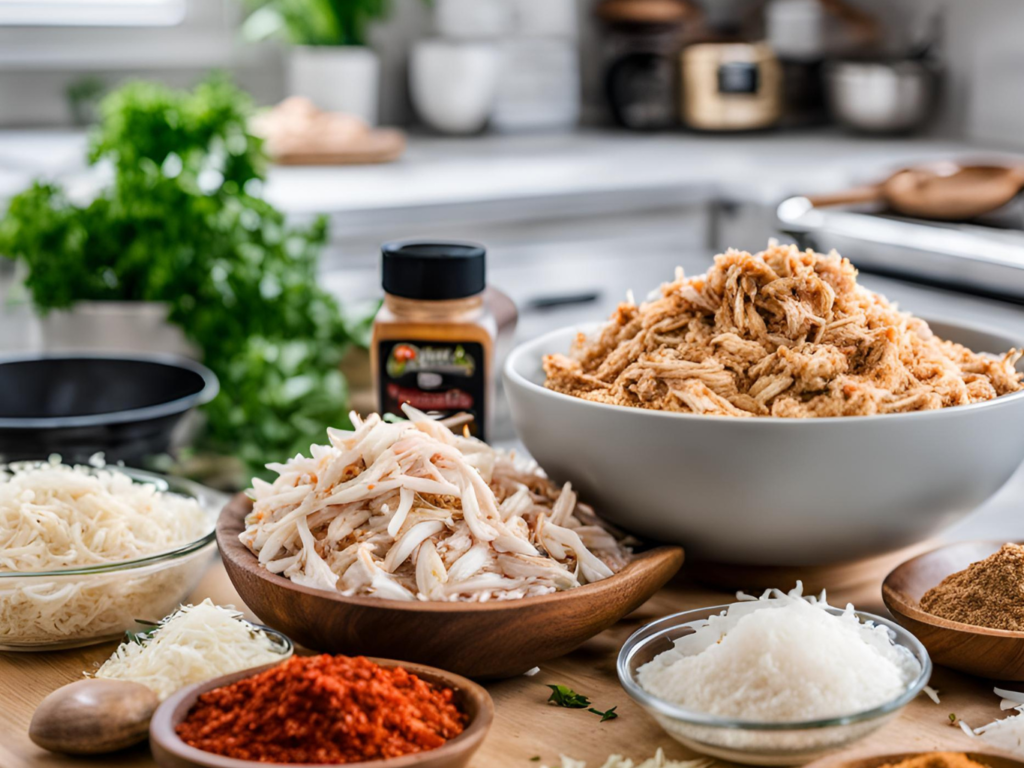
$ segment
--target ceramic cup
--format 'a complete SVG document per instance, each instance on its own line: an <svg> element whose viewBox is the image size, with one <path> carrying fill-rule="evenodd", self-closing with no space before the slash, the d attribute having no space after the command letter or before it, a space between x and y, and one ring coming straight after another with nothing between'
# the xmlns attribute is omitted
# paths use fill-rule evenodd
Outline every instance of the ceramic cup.
<svg viewBox="0 0 1024 768"><path fill-rule="evenodd" d="M480 131L486 124L491 114L498 85L501 56L499 50L491 43L429 39L417 43L412 50L410 68L410 87L413 103L421 119L432 128L443 133L456 134L468 134Z"/></svg>

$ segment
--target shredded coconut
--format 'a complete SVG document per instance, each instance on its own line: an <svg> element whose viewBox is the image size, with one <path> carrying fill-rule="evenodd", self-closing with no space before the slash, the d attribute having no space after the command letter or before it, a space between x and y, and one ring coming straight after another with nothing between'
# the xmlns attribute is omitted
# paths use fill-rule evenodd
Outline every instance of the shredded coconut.
<svg viewBox="0 0 1024 768"><path fill-rule="evenodd" d="M1002 710L1014 710L1017 714L999 719L973 730L968 724L961 719L958 723L966 735L979 738L992 746L1013 754L1024 755L1024 693L996 687L993 692L1002 699L1000 706Z"/></svg>
<svg viewBox="0 0 1024 768"><path fill-rule="evenodd" d="M96 678L126 680L140 683L152 689L162 701L182 687L238 671L286 659L283 648L262 630L248 622L235 610L215 605L209 598L197 605L185 605L162 620L152 633L122 643L114 653L95 673Z"/></svg>
<svg viewBox="0 0 1024 768"><path fill-rule="evenodd" d="M825 599L803 598L800 584L788 594L773 589L754 601L741 601L730 606L725 612L695 624L695 631L677 640L673 649L662 653L638 670L638 681L647 692L688 709L736 719L763 722L802 722L858 713L881 705L903 694L922 669L910 652L892 643L887 628L859 620L850 605L841 616L828 612Z"/></svg>

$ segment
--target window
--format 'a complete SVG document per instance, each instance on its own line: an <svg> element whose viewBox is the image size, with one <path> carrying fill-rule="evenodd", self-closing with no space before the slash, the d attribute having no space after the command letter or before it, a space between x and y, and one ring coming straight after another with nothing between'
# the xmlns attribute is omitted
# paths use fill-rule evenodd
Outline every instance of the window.
<svg viewBox="0 0 1024 768"><path fill-rule="evenodd" d="M176 25L184 20L186 12L186 0L0 0L0 25L15 26L115 26L119 27L168 26Z"/></svg>

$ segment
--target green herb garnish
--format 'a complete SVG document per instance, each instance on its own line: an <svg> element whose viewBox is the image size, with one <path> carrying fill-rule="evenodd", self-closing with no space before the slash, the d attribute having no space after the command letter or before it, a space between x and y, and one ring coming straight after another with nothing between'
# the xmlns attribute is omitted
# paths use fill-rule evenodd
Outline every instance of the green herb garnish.
<svg viewBox="0 0 1024 768"><path fill-rule="evenodd" d="M589 708L588 711L601 716L601 722L603 722L617 718L618 716L616 712L617 706L614 706L603 712L595 708Z"/></svg>
<svg viewBox="0 0 1024 768"><path fill-rule="evenodd" d="M562 685L547 685L552 691L552 693L547 701L561 707L577 709L583 709L589 707L590 703L589 699L585 696L578 694L566 686Z"/></svg>
<svg viewBox="0 0 1024 768"><path fill-rule="evenodd" d="M529 758L531 762L539 762L541 758L538 754L537 756L536 756Z"/></svg>

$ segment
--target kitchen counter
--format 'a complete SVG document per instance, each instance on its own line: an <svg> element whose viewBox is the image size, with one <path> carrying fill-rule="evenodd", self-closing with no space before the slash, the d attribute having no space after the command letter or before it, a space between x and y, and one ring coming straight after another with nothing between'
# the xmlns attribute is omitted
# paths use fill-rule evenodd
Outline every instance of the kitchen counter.
<svg viewBox="0 0 1024 768"><path fill-rule="evenodd" d="M479 237L490 247L489 280L512 295L521 308L520 340L557 327L600 318L631 289L641 298L678 264L688 273L703 272L720 242L722 209L748 207L767 214L784 195L834 189L870 178L898 166L940 156L978 156L972 147L946 141L857 139L833 133L769 134L729 137L586 133L574 136L483 137L476 139L412 138L407 156L400 163L369 168L273 168L264 193L273 203L299 219L323 211L332 217L333 239L322 282L341 297L359 296L378 289L376 242L417 232L441 236ZM611 667L612 653L640 620L729 598L678 580L636 615L564 659L543 666L540 676L491 684L492 693L504 711L475 765L511 758L526 766L536 755L549 763L561 750L597 762L616 749L646 758L657 745L681 753L619 689ZM1 679L8 681L3 716L18 732L0 744L0 764L28 768L53 763L24 738L29 714L48 689L72 680L109 653L110 645L64 653L56 662L35 654L8 654ZM946 714L952 710L975 725L999 716L998 703L987 684L942 669L932 683L943 692L942 709L920 697L903 720L891 724L869 743L879 751L947 746L962 750L971 746L960 730L947 726ZM68 178L73 195L86 195L95 184L97 173L83 173L81 133L0 132L0 198L15 193L37 175ZM1024 307L865 274L861 282L919 315L999 328L1024 340ZM1024 495L1023 467L990 501L941 536L945 539L1024 539L1020 502ZM579 713L544 707L545 684L570 684L604 706L617 705L622 718L604 725L580 719ZM0 295L0 350L39 345L29 314L5 312ZM219 565L210 570L196 597L211 595L220 603L239 602ZM731 229L724 238L741 247L762 247L772 227L766 214L741 236ZM834 596L880 612L877 577L866 586ZM597 298L552 309L537 309L537 301L568 290ZM152 766L144 747L120 755L123 765ZM585 743L566 739L582 722L593 736ZM502 443L512 444L506 416Z"/></svg>
<svg viewBox="0 0 1024 768"><path fill-rule="evenodd" d="M788 194L831 190L903 165L941 157L1008 156L947 140L922 138L871 138L851 136L831 129L808 132L768 132L730 136L677 133L653 134L595 130L564 134L448 138L411 135L407 154L394 164L345 167L272 167L264 194L268 200L293 215L329 214L341 223L365 226L367 214L403 214L428 208L433 214L484 209L500 204L512 207L502 218L521 218L524 209L539 210L556 200L566 204L575 198L575 211L584 204L638 207L651 199L704 200L713 197L731 201L771 204ZM85 134L71 131L0 131L0 196L5 197L26 186L35 176L61 177L82 175ZM75 186L83 194L89 185Z"/></svg>

